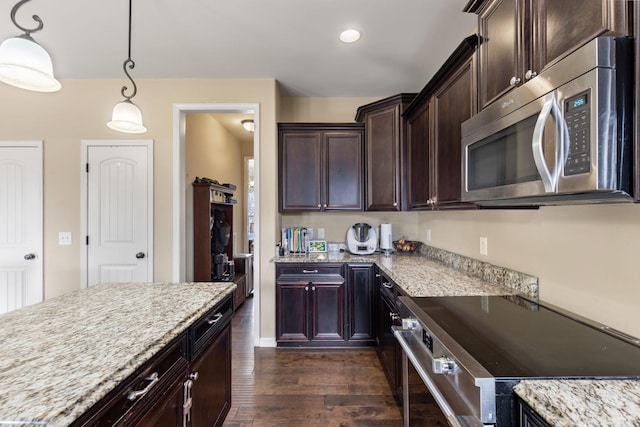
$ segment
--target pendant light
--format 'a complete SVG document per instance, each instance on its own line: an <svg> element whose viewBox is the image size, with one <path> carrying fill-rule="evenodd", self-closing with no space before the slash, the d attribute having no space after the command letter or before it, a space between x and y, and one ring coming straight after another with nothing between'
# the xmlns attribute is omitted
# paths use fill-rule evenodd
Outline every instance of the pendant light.
<svg viewBox="0 0 640 427"><path fill-rule="evenodd" d="M43 28L43 23L37 14L31 17L39 24L34 28L30 29L23 27L16 22L15 16L18 10L22 5L31 0L21 0L11 9L11 19L14 25L26 33L21 35L7 39L0 44L0 81L19 88L41 92L54 92L60 90L61 86L60 82L54 78L52 62L50 57L46 50L33 39L30 34L39 31Z"/></svg>
<svg viewBox="0 0 640 427"><path fill-rule="evenodd" d="M131 59L131 28L132 6L132 0L129 0L129 22L128 45L128 58L124 61L123 66L124 72L131 82L133 87L131 95L126 95L127 86L122 86L121 93L125 100L115 105L112 114L112 120L106 124L108 127L114 130L126 133L143 133L147 131L142 122L142 114L140 110L131 100L137 94L137 87L135 82L126 68L133 69L136 63Z"/></svg>

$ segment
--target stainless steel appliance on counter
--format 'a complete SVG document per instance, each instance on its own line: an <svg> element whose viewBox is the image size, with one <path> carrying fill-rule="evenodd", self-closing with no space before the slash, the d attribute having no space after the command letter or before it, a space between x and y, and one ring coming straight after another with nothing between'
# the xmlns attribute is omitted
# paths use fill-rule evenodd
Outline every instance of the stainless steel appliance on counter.
<svg viewBox="0 0 640 427"><path fill-rule="evenodd" d="M423 393L429 391L452 426L472 426L495 425L499 427L517 425L513 387L523 379L546 379L627 378L640 379L640 341L552 306L532 301L519 296L476 296L399 298L399 311L403 327L393 326L394 334L403 349L403 381L405 425L426 425L411 419L422 414L412 409L415 403L407 385L412 373L417 373L423 383Z"/></svg>
<svg viewBox="0 0 640 427"><path fill-rule="evenodd" d="M550 67L521 86L513 90L467 121L462 124L462 199L482 205L533 205L567 203L632 202L633 137L632 132L633 88L631 39L625 38L601 37L592 41Z"/></svg>

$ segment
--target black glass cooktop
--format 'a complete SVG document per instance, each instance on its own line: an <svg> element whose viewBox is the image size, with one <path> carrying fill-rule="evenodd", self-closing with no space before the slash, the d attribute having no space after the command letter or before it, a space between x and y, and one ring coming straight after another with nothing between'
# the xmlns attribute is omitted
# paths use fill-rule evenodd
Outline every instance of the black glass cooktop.
<svg viewBox="0 0 640 427"><path fill-rule="evenodd" d="M469 296L465 297L437 297L411 298L424 312L440 326L495 377L516 378L534 377L599 378L603 377L640 378L640 347L603 332L598 328L580 322L544 306L516 296Z"/></svg>

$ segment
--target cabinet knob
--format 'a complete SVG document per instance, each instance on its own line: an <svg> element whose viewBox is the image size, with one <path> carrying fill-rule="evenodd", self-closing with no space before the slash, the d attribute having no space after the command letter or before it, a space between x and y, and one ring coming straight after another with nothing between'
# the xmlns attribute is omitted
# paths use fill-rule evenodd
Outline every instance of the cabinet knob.
<svg viewBox="0 0 640 427"><path fill-rule="evenodd" d="M398 205L397 201L396 203L395 201L393 204L394 207L397 207Z"/></svg>
<svg viewBox="0 0 640 427"><path fill-rule="evenodd" d="M189 374L189 379L193 380L194 381L198 380L199 376L199 373L197 372L193 372Z"/></svg>
<svg viewBox="0 0 640 427"><path fill-rule="evenodd" d="M536 72L532 70L527 70L525 74L525 79L528 80L529 80L537 76L537 74Z"/></svg>
<svg viewBox="0 0 640 427"><path fill-rule="evenodd" d="M317 207L320 208L323 206L320 204L318 204Z"/></svg>
<svg viewBox="0 0 640 427"><path fill-rule="evenodd" d="M309 287L307 286L305 286L305 291L308 291L309 289Z"/></svg>
<svg viewBox="0 0 640 427"><path fill-rule="evenodd" d="M510 80L510 85L513 86L517 85L521 83L521 79L519 77L513 76Z"/></svg>

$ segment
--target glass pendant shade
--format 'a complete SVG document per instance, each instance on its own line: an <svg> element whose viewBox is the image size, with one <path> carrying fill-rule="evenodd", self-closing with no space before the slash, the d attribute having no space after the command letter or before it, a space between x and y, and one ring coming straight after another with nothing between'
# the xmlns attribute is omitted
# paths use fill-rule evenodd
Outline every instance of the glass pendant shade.
<svg viewBox="0 0 640 427"><path fill-rule="evenodd" d="M129 100L125 100L115 105L112 114L112 120L106 124L108 127L114 130L127 133L143 133L147 131L146 127L143 125L141 112L138 107Z"/></svg>
<svg viewBox="0 0 640 427"><path fill-rule="evenodd" d="M19 88L41 92L54 92L60 90L61 86L60 82L54 78L51 58L44 48L37 43L27 34L7 39L0 44L0 81Z"/></svg>

